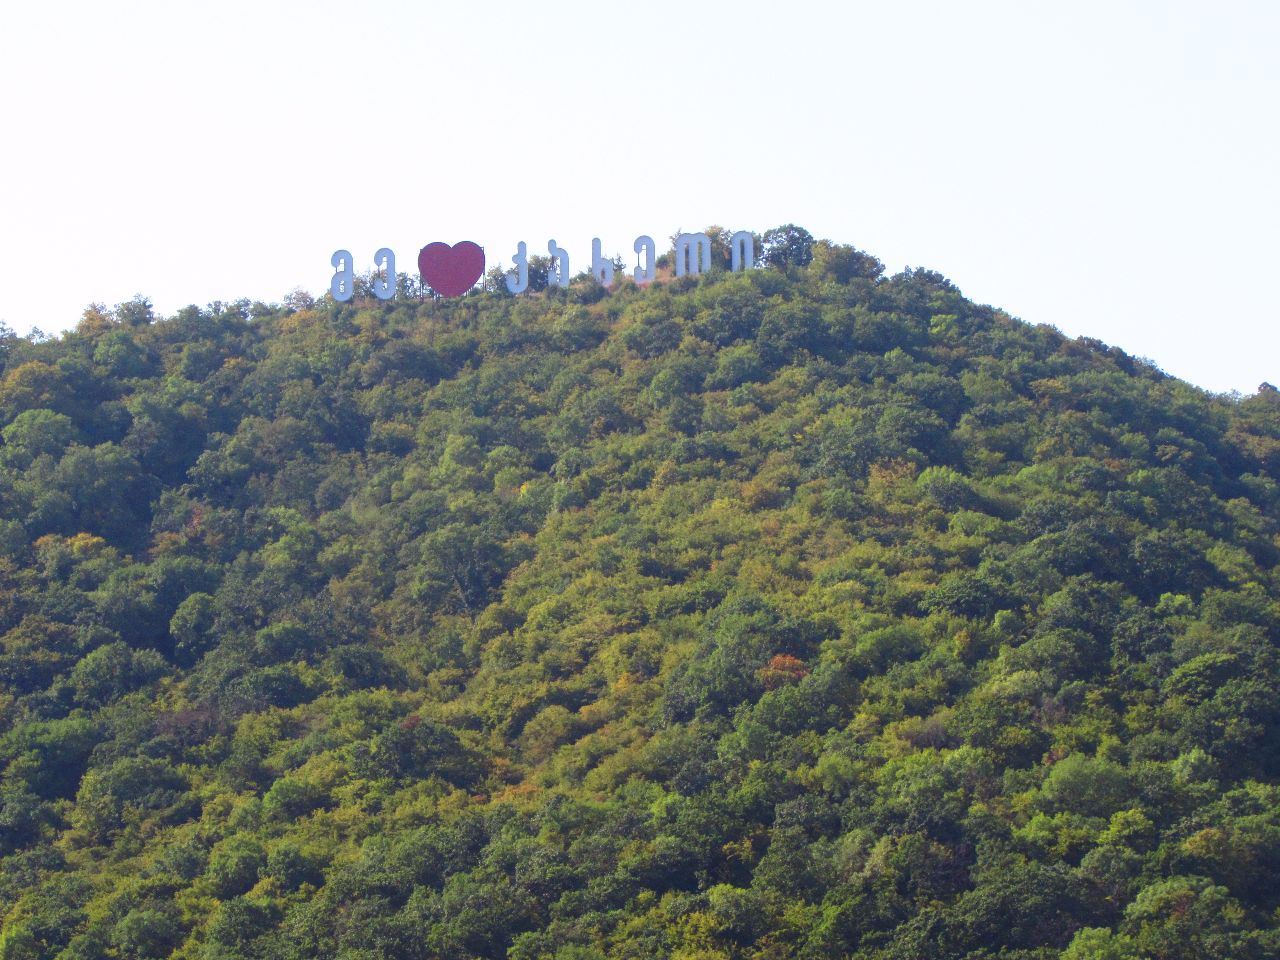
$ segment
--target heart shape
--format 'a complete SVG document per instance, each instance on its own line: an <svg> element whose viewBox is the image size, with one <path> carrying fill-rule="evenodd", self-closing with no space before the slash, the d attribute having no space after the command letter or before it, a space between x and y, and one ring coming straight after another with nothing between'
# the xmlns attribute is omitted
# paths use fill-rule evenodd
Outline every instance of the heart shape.
<svg viewBox="0 0 1280 960"><path fill-rule="evenodd" d="M422 248L418 258L419 269L423 282L443 297L458 297L470 290L483 274L485 265L485 256L482 248L472 241L463 241L451 246L442 242L434 242Z"/></svg>

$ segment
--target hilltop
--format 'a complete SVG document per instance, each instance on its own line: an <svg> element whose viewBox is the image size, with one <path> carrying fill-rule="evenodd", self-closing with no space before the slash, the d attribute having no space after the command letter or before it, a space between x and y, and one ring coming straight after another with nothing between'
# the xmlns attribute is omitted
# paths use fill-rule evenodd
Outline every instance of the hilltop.
<svg viewBox="0 0 1280 960"><path fill-rule="evenodd" d="M1096 340L1075 340L969 301L942 275L922 268L887 277L873 255L822 240L780 251L763 268L603 288L588 280L511 298L500 288L437 301L404 284L398 298L213 304L157 319L146 300L87 310L77 328L53 340L0 340L0 960L35 958L722 958L1262 958L1280 953L1280 393L1266 386L1248 398L1212 396Z"/></svg>

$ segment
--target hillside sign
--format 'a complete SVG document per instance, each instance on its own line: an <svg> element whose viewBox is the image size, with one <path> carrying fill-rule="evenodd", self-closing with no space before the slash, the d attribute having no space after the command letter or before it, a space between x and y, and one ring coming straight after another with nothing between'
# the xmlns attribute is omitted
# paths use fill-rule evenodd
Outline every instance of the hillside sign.
<svg viewBox="0 0 1280 960"><path fill-rule="evenodd" d="M418 266L423 284L443 297L458 297L471 290L484 274L486 261L483 247L471 241L462 241L451 245L441 242L430 243L419 251ZM697 275L711 268L712 240L704 233L680 233L675 240L675 276ZM354 295L355 270L352 255L346 249L332 253L331 264L335 270L329 287L336 301L349 301ZM384 300L392 298L395 292L396 260L393 250L383 247L376 252L374 260L378 273L372 284L375 295ZM643 234L635 239L633 248L639 262L631 274L640 285L652 282L656 274L656 246L652 237ZM552 239L547 246L550 262L547 281L550 287L568 287L571 278L569 253ZM511 294L521 294L529 288L527 244L521 240L512 258L515 268L504 275L506 287ZM754 263L754 239L749 231L737 231L730 237L731 271L745 270ZM600 238L592 239L591 273L603 286L613 284L615 264L602 256Z"/></svg>

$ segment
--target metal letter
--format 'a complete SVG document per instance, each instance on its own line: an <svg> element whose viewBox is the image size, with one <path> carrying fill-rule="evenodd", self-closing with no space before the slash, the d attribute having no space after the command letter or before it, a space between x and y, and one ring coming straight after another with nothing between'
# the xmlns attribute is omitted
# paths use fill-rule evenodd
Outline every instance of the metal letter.
<svg viewBox="0 0 1280 960"><path fill-rule="evenodd" d="M529 284L528 275L527 244L522 240L518 244L517 253L511 258L516 267L516 271L507 273L504 278L507 289L513 295L519 294L527 290Z"/></svg>
<svg viewBox="0 0 1280 960"><path fill-rule="evenodd" d="M634 240L633 249L638 254L644 251L645 259L644 264L638 264L632 273L636 283L649 283L655 279L656 269L656 247L654 241L650 236L642 235Z"/></svg>
<svg viewBox="0 0 1280 960"><path fill-rule="evenodd" d="M548 286L565 288L569 286L570 275L569 258L567 251L557 245L553 238L548 244L548 249L551 261L548 271Z"/></svg>
<svg viewBox="0 0 1280 960"><path fill-rule="evenodd" d="M377 297L382 300L388 300L394 296L396 283L395 256L392 250L384 247L378 250L374 257L375 266L380 267L385 266L385 278L379 278L375 275L373 286L374 291Z"/></svg>
<svg viewBox="0 0 1280 960"><path fill-rule="evenodd" d="M331 264L336 271L331 281L331 293L334 299L341 302L350 300L354 294L352 260L351 254L345 250L338 250L331 256Z"/></svg>
<svg viewBox="0 0 1280 960"><path fill-rule="evenodd" d="M709 237L703 233L695 234L680 234L677 239L675 253L675 274L678 278L687 274L696 275L710 269L712 248Z"/></svg>
<svg viewBox="0 0 1280 960"><path fill-rule="evenodd" d="M595 237L592 242L592 272L598 282L605 287L613 283L614 269L612 261L603 258L601 254L601 240Z"/></svg>
<svg viewBox="0 0 1280 960"><path fill-rule="evenodd" d="M755 262L754 249L754 240L752 234L748 231L738 231L733 234L730 240L731 254L731 272L749 269L753 267Z"/></svg>

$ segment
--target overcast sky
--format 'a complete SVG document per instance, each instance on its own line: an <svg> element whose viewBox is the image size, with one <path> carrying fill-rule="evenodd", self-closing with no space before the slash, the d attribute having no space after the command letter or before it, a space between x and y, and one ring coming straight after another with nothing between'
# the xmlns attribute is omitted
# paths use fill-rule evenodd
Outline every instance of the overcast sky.
<svg viewBox="0 0 1280 960"><path fill-rule="evenodd" d="M426 242L472 239L505 268L520 239L538 254L552 237L570 252L574 272L587 267L592 237L633 261L632 240L715 225L760 231L788 222L880 256L891 272L918 265L944 273L970 297L1033 322L1108 341L1208 389L1252 393L1263 379L1280 384L1280 311L1277 307L1280 4L1262 3L751 2L678 4L353 2L171 2L9 4L0 36L0 81L5 101L0 152L0 318L20 333L71 328L87 304L147 295L162 314L220 299L281 300L291 289L327 290L332 251L346 247L362 269L387 245L407 272Z"/></svg>

